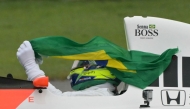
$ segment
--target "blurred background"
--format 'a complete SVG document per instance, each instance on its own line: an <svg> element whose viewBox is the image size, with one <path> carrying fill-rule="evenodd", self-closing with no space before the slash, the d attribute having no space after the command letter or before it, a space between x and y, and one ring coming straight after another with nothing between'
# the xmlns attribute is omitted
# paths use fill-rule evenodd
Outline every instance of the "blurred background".
<svg viewBox="0 0 190 109"><path fill-rule="evenodd" d="M86 43L95 36L101 36L106 38L116 44L127 49L125 36L123 19L127 16L149 16L165 18L180 21L187 23L190 23L190 0L0 0L0 76L6 76L8 73L12 73L14 78L23 79L27 78L23 68L19 63L16 56L17 49L24 40L30 40L34 38L48 36L64 36L69 38L80 43ZM67 75L68 75L73 61L69 60L65 60L54 58L44 58L44 63L40 66L41 68L51 80L65 80Z"/></svg>

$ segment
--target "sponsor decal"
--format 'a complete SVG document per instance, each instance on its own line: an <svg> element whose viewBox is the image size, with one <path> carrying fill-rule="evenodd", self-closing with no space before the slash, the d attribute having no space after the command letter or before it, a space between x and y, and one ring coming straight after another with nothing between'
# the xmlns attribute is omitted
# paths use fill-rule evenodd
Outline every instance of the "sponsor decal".
<svg viewBox="0 0 190 109"><path fill-rule="evenodd" d="M93 78L90 77L84 77L80 79L78 80L80 81L89 80Z"/></svg>
<svg viewBox="0 0 190 109"><path fill-rule="evenodd" d="M34 97L28 97L28 102L34 102Z"/></svg>
<svg viewBox="0 0 190 109"><path fill-rule="evenodd" d="M91 70L83 72L83 75L88 75L95 74L95 71Z"/></svg>
<svg viewBox="0 0 190 109"><path fill-rule="evenodd" d="M161 96L162 104L165 106L184 106L186 101L186 94L185 90L173 90L170 89L166 90L161 90Z"/></svg>
<svg viewBox="0 0 190 109"><path fill-rule="evenodd" d="M157 36L158 36L158 29L156 29L156 25L155 24L143 25L138 24L137 27L137 29L135 29L135 36L139 36L141 40L142 39L152 39Z"/></svg>

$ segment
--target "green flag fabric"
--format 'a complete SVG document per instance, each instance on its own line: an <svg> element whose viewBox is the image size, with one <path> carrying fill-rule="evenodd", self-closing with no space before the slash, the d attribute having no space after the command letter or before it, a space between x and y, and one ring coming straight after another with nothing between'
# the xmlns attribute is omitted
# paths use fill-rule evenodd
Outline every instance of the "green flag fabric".
<svg viewBox="0 0 190 109"><path fill-rule="evenodd" d="M176 48L168 49L161 54L156 54L140 51L135 51L133 50L129 51L109 41L102 37L97 36L88 42L83 44L80 44L62 36L46 36L48 37L35 38L37 39L30 40L30 42L35 52L35 55L37 58L41 56L39 55L46 56L56 57L60 58L74 60L105 60L107 61L105 66L119 79L124 82L128 84L130 84L140 88L145 88L157 79L162 72L167 68L171 61L173 55L178 52L178 48Z"/></svg>

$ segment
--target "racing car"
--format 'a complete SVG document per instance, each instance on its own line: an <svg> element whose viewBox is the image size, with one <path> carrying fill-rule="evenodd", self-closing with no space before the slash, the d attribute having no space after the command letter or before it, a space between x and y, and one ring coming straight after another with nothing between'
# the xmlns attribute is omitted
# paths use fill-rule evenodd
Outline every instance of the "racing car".
<svg viewBox="0 0 190 109"><path fill-rule="evenodd" d="M100 96L88 97L84 96L76 97L68 97L55 95L50 92L46 89L49 81L48 77L44 77L31 81L16 79L10 74L7 75L7 77L0 77L0 109L138 109L142 108L151 109L190 109L190 49L189 45L190 37L190 24L185 23L168 19L155 17L149 17L135 16L133 17L124 17L124 23L125 31L128 50L139 50L152 53L159 54L163 51L168 48L174 48L179 47L179 52L175 55L174 55L170 64L166 70L154 82L144 89L142 89L123 83L123 86L119 88L119 94L115 96Z"/></svg>

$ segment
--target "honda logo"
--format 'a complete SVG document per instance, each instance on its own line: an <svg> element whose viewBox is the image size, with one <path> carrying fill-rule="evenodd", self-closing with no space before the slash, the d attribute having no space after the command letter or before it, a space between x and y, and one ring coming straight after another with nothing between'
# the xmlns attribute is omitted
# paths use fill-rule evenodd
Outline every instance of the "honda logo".
<svg viewBox="0 0 190 109"><path fill-rule="evenodd" d="M169 89L171 90L162 90L161 92L162 104L165 106L184 106L185 104L186 98L186 94L184 90L173 90Z"/></svg>

